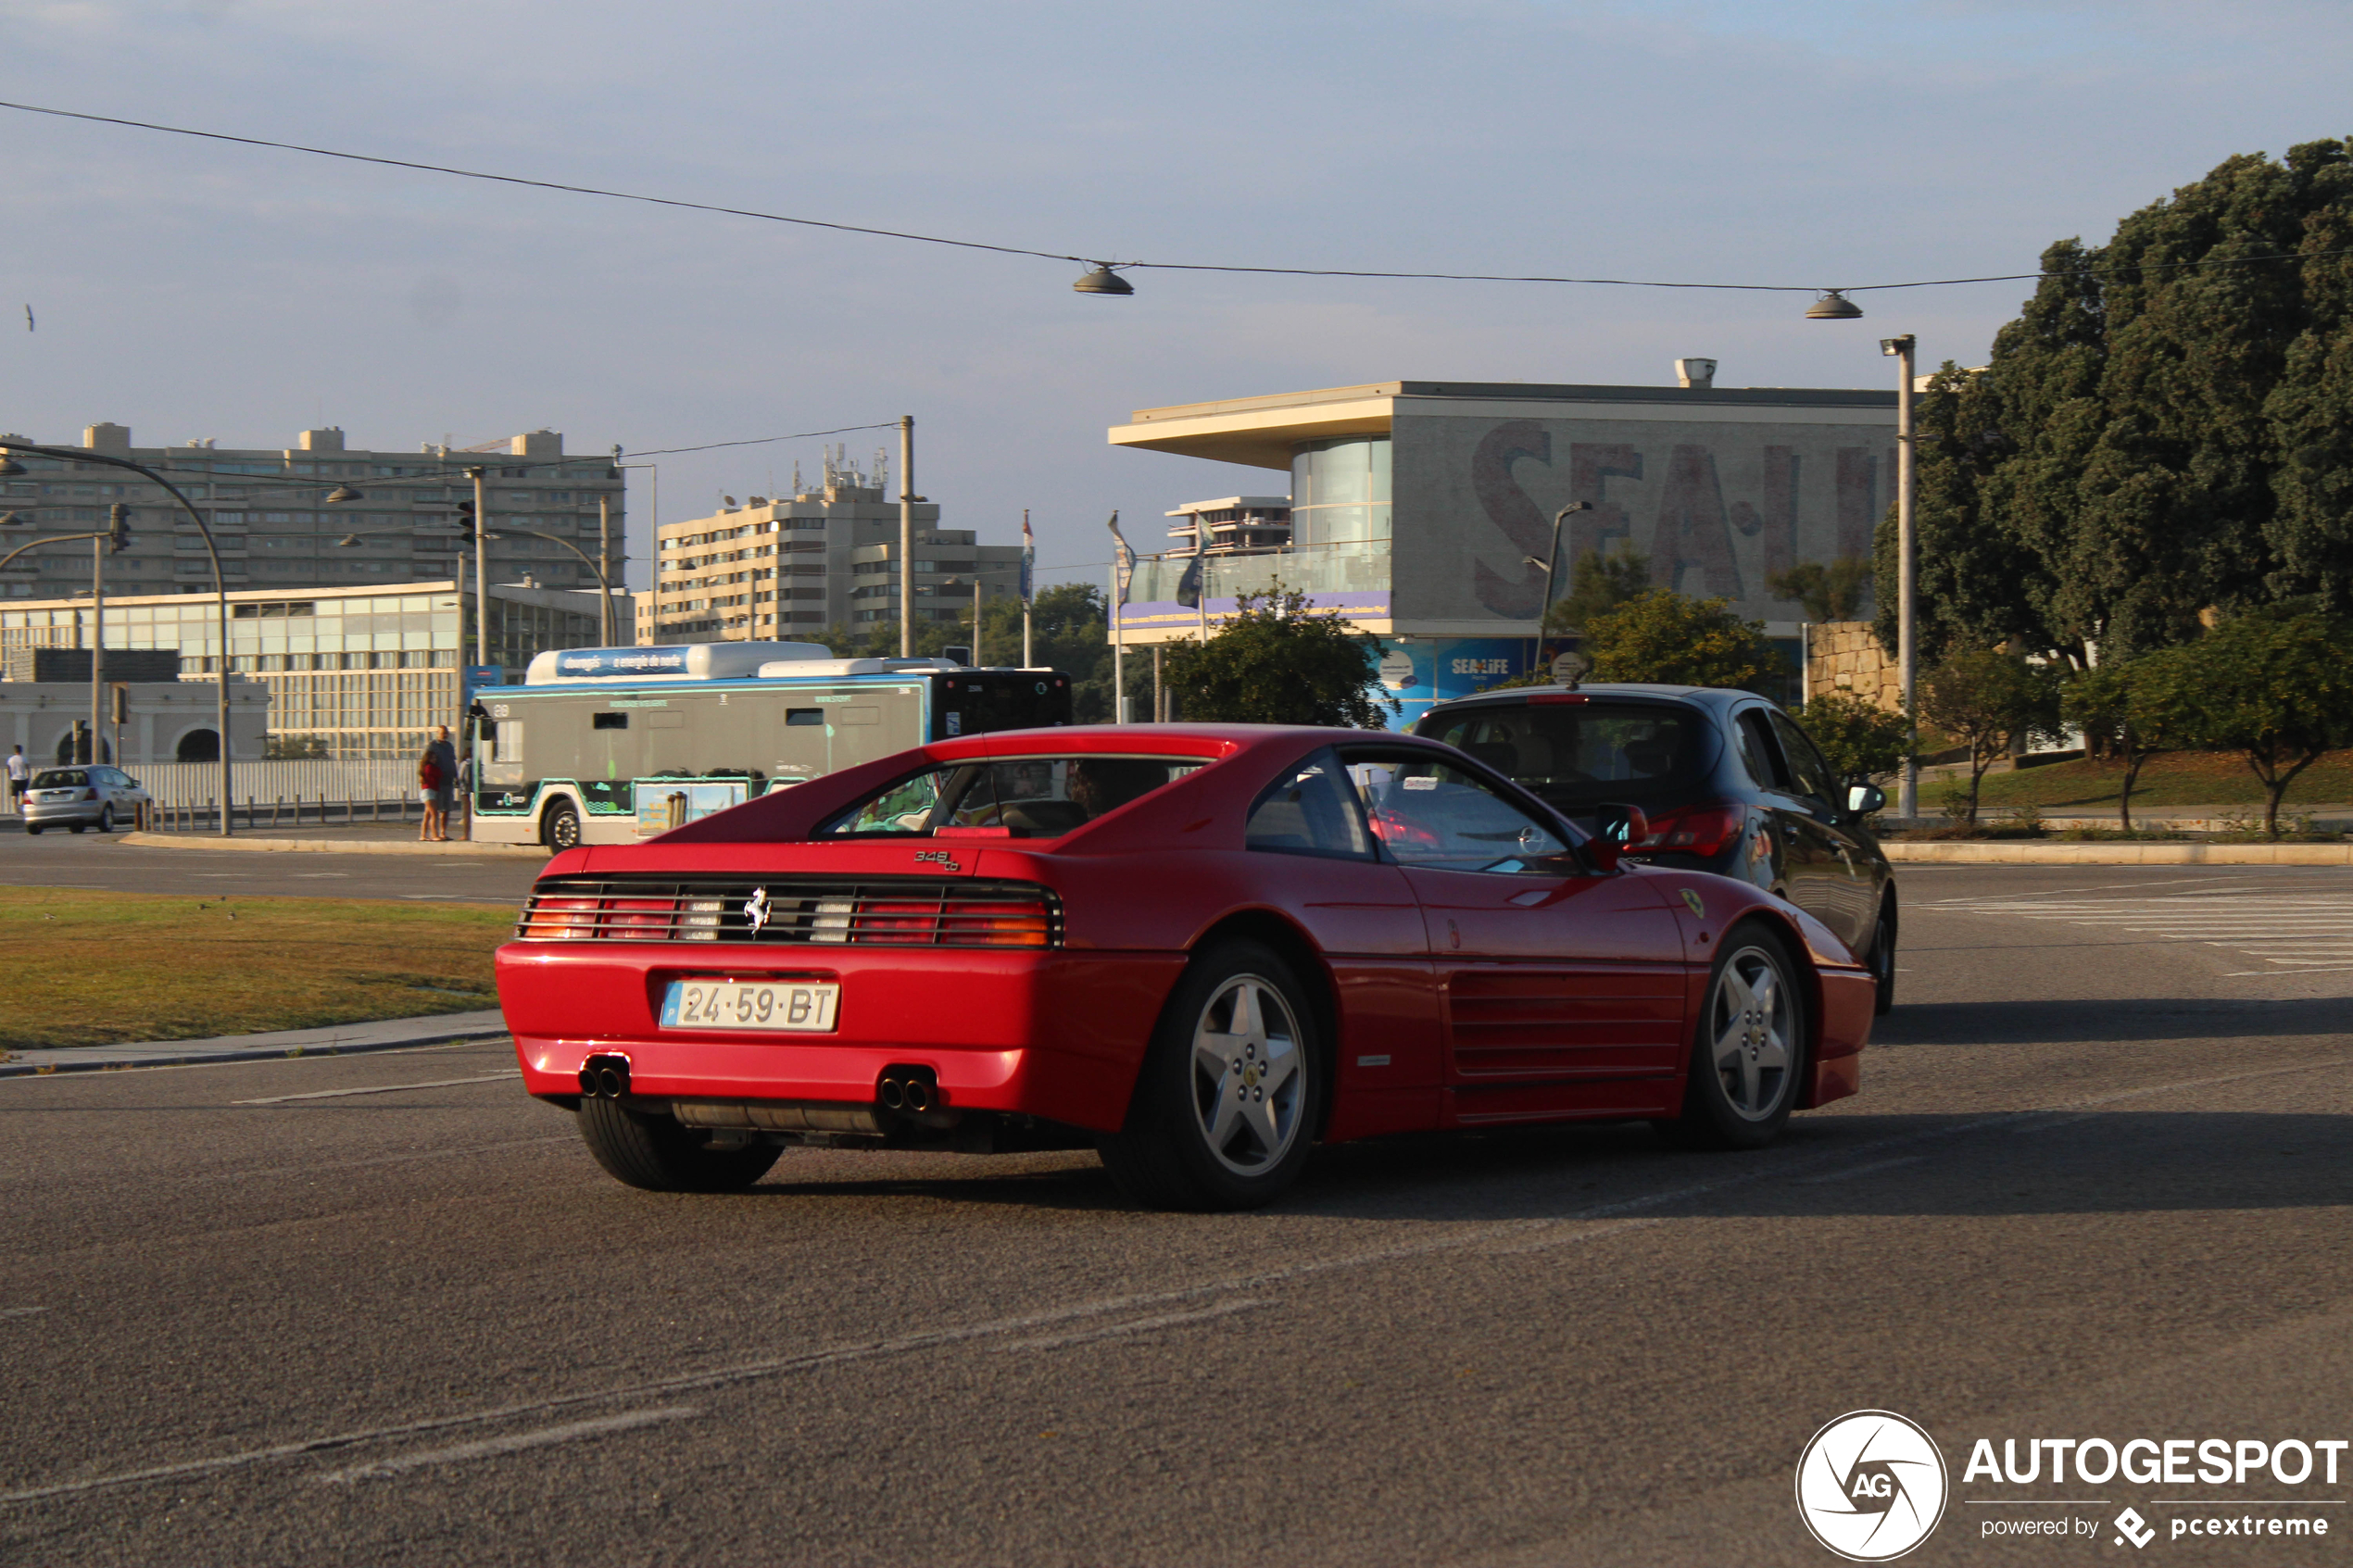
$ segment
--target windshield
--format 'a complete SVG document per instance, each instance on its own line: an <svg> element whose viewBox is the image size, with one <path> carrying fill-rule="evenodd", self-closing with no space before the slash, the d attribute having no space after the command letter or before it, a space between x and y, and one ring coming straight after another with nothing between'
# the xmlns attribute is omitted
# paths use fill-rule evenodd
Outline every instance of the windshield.
<svg viewBox="0 0 2353 1568"><path fill-rule="evenodd" d="M1536 704L1466 711L1421 733L1464 750L1562 809L1573 809L1612 803L1645 805L1688 789L1697 773L1701 715L1677 706L1600 702Z"/></svg>
<svg viewBox="0 0 2353 1568"><path fill-rule="evenodd" d="M49 770L42 772L33 779L30 787L36 789L46 789L86 786L90 781L85 771L81 770Z"/></svg>
<svg viewBox="0 0 2353 1568"><path fill-rule="evenodd" d="M819 831L819 836L928 835L940 831L1019 838L1057 836L1186 776L1205 764L1194 759L1043 755L951 764L907 777L853 807Z"/></svg>

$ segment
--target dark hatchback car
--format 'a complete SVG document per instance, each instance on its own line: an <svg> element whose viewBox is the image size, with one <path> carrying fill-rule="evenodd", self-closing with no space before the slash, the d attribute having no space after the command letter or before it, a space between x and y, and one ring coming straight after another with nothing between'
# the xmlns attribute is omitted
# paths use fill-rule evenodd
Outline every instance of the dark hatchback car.
<svg viewBox="0 0 2353 1568"><path fill-rule="evenodd" d="M1875 785L1838 778L1795 720L1768 700L1744 691L1659 685L1515 688L1440 703L1414 724L1414 733L1452 745L1511 777L1590 832L1604 805L1632 806L1643 812L1648 832L1627 847L1629 858L1721 874L1766 887L1812 914L1842 937L1879 980L1879 1011L1893 1004L1898 899L1888 862L1864 822L1885 802Z"/></svg>

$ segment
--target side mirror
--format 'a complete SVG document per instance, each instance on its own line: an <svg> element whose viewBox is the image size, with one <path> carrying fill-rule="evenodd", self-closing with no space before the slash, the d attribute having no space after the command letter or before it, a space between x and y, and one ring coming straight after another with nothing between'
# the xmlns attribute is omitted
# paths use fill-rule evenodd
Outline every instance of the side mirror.
<svg viewBox="0 0 2353 1568"><path fill-rule="evenodd" d="M1649 838L1651 834L1646 816L1639 807L1621 804L1605 804L1596 808L1593 835L1587 846L1598 869L1604 872L1613 871L1628 848Z"/></svg>
<svg viewBox="0 0 2353 1568"><path fill-rule="evenodd" d="M1846 797L1846 804L1849 814L1858 818L1882 809L1886 804L1886 796L1878 786L1868 784L1856 784L1849 786Z"/></svg>

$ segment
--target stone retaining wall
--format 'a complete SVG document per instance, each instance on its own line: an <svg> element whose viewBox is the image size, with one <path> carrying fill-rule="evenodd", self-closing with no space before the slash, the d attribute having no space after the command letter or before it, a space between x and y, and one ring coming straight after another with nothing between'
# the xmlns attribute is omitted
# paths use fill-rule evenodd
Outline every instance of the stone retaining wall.
<svg viewBox="0 0 2353 1568"><path fill-rule="evenodd" d="M1899 709L1900 672L1893 653L1882 649L1872 633L1872 621L1854 621L1812 623L1808 629L1807 692L1817 696L1842 689L1855 691L1890 712Z"/></svg>

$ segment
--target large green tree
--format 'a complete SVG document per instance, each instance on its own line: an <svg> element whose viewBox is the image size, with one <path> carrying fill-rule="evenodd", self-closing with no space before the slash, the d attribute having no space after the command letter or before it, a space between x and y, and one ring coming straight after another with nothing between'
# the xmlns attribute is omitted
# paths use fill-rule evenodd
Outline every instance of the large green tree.
<svg viewBox="0 0 2353 1568"><path fill-rule="evenodd" d="M2232 613L2309 595L2331 610L2353 609L2353 162L2343 141L2293 146L2284 160L2240 155L2123 220L2105 246L2063 241L2045 251L2036 294L1998 336L1982 373L1944 367L1921 403L1918 534L1923 653L2013 638L2083 665L2091 643L2108 659L2189 641L2209 606ZM1894 646L1893 519L1879 532L1881 640Z"/></svg>
<svg viewBox="0 0 2353 1568"><path fill-rule="evenodd" d="M1697 599L1658 587L1588 620L1581 649L1591 662L1587 678L1596 682L1624 682L1762 689L1762 684L1782 668L1783 660L1764 634L1763 622L1743 621L1722 597Z"/></svg>
<svg viewBox="0 0 2353 1568"><path fill-rule="evenodd" d="M1204 642L1188 640L1171 646L1166 672L1183 718L1202 721L1293 724L1381 728L1397 706L1384 692L1378 676L1379 643L1350 633L1340 616L1311 609L1304 593L1280 591L1239 596L1236 613Z"/></svg>
<svg viewBox="0 0 2353 1568"><path fill-rule="evenodd" d="M2353 745L2353 666L2348 666L2347 649L2353 646L2353 621L2290 605L2233 617L2182 652L2188 666L2186 728L2196 744L2239 753L2266 789L2265 824L2268 837L2279 837L2278 813L2286 787L2326 751Z"/></svg>
<svg viewBox="0 0 2353 1568"><path fill-rule="evenodd" d="M1968 749L1970 771L1963 822L1973 825L1977 819L1982 777L1994 762L2014 748L2035 738L2055 736L2059 733L2060 677L2057 670L1989 648L1956 647L1919 681L1917 695L1920 717Z"/></svg>

